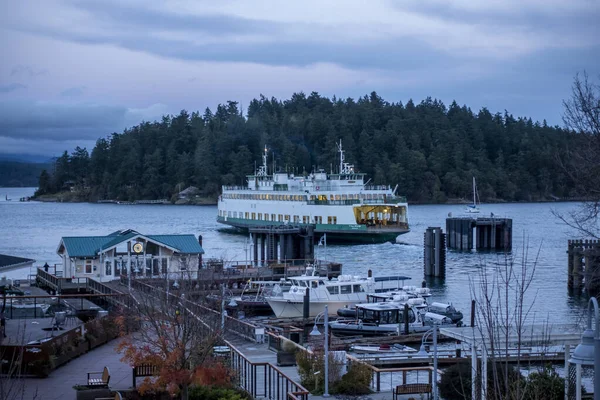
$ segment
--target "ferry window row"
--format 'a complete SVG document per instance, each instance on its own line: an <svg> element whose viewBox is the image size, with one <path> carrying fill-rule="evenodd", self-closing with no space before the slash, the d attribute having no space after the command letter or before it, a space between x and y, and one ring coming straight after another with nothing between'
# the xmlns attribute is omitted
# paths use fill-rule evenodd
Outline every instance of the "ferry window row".
<svg viewBox="0 0 600 400"><path fill-rule="evenodd" d="M325 194L313 195L308 196L304 195L294 195L272 194L248 194L244 193L240 194L230 193L226 193L221 196L225 199L263 200L286 201L321 201L360 200L360 199L367 200L385 199L385 194L341 194L336 195L330 194L329 196Z"/></svg>
<svg viewBox="0 0 600 400"><path fill-rule="evenodd" d="M246 219L257 220L262 221L281 222L283 223L288 222L308 224L312 223L317 224L323 224L323 216L314 216L311 220L310 216L276 214L249 212L243 212L219 210L219 216L224 217ZM337 224L337 216L327 216L327 224Z"/></svg>

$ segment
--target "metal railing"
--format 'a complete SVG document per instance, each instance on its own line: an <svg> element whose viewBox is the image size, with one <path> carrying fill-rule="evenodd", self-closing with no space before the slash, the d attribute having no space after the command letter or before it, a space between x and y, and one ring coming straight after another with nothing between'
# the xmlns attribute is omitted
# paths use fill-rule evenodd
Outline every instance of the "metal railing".
<svg viewBox="0 0 600 400"><path fill-rule="evenodd" d="M356 363L360 363L368 367L371 371L373 377L372 382L372 386L377 392L381 392L381 374L390 373L390 382L393 381L393 374L401 372L402 374L402 384L407 384L407 374L410 372L428 371L428 383L432 385L434 368L431 366L420 366L396 368L378 368L369 364L366 362L350 355L346 355L349 364ZM438 369L438 376L441 376L442 371ZM391 384L393 390L393 385L391 382Z"/></svg>
<svg viewBox="0 0 600 400"><path fill-rule="evenodd" d="M226 341L231 350L231 366L237 373L236 382L239 387L245 390L255 398L260 397L276 400L282 400L286 399L297 400L308 400L309 391L301 385L297 383L277 367L267 362L252 362L232 344Z"/></svg>

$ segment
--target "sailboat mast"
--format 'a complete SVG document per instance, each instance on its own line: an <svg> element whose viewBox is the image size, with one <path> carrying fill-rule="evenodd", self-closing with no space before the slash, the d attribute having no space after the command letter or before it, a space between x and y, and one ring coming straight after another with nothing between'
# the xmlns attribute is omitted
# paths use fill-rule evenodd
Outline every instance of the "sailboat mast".
<svg viewBox="0 0 600 400"><path fill-rule="evenodd" d="M476 187L475 178L473 175L473 204L475 207L477 203L476 202Z"/></svg>

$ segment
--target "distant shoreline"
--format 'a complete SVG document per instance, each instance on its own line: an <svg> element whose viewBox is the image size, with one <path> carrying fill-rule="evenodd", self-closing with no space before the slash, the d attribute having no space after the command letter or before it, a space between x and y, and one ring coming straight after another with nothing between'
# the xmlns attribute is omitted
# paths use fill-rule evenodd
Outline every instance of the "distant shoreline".
<svg viewBox="0 0 600 400"><path fill-rule="evenodd" d="M30 198L34 201L45 202L68 203L114 204L125 205L147 205L144 199L127 201L128 200L107 200L93 201L85 200L69 192L65 192L57 194L40 196ZM500 199L495 199L492 201L480 203L483 205L488 204L512 204L535 203L552 203L575 202L584 202L590 200L583 198L571 198L567 199L551 199L541 200L519 201L507 201ZM218 204L217 200L210 197L200 197L192 199L180 199L175 202L170 201L167 203L156 205L185 205L208 206L215 206ZM462 199L451 199L442 203L409 201L409 205L464 205L471 204L468 200ZM137 201L140 203L135 203Z"/></svg>

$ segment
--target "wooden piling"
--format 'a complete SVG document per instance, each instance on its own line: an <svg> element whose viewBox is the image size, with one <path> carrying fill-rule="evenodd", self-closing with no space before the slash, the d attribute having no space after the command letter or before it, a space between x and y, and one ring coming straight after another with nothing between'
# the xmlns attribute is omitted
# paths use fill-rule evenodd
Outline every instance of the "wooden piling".
<svg viewBox="0 0 600 400"><path fill-rule="evenodd" d="M568 240L568 255L568 289L574 294L580 294L582 289L585 289L590 296L597 296L600 292L600 240Z"/></svg>
<svg viewBox="0 0 600 400"><path fill-rule="evenodd" d="M446 236L440 227L428 227L424 235L424 276L445 277L446 253Z"/></svg>
<svg viewBox="0 0 600 400"><path fill-rule="evenodd" d="M446 219L446 233L448 238L448 248L456 250L467 251L472 251L474 243L477 250L508 251L512 250L512 220L505 218L496 218L492 216L475 218L467 217ZM475 242L473 239L473 229L475 229Z"/></svg>

